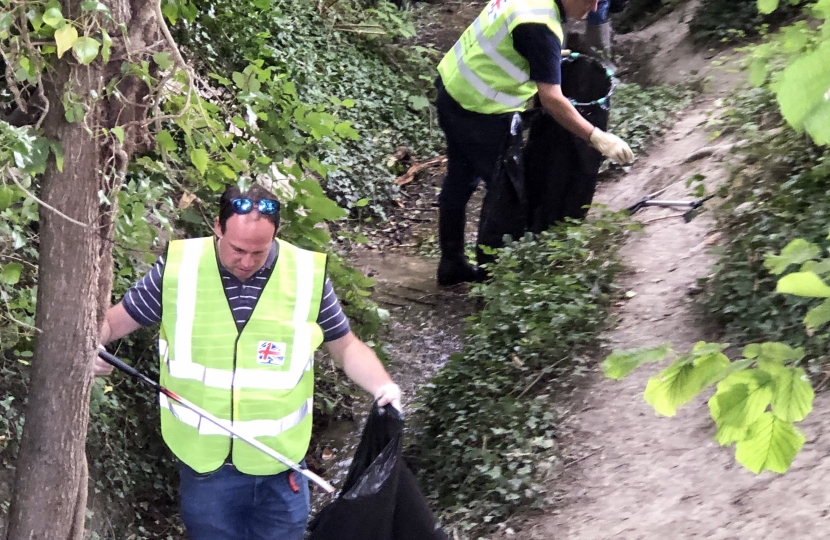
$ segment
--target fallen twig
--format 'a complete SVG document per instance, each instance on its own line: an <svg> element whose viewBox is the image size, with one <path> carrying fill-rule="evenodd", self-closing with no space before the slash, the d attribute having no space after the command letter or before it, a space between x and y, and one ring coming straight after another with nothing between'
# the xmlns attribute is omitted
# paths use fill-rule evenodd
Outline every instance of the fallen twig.
<svg viewBox="0 0 830 540"><path fill-rule="evenodd" d="M396 185L401 186L406 184L412 181L418 173L424 169L437 165L445 163L448 158L444 155L435 157L414 165L409 168L406 173L398 177L395 181Z"/></svg>
<svg viewBox="0 0 830 540"><path fill-rule="evenodd" d="M563 466L563 470L569 467L587 459L595 455L605 448L600 448L596 450L579 458L566 463Z"/></svg>

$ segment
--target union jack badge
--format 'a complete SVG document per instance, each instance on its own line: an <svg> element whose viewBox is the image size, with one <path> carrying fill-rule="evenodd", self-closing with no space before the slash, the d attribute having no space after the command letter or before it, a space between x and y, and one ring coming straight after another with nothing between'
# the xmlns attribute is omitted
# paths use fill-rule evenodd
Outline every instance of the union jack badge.
<svg viewBox="0 0 830 540"><path fill-rule="evenodd" d="M286 347L286 343L276 343L268 341L259 341L257 353L257 363L262 364L280 366L284 365Z"/></svg>

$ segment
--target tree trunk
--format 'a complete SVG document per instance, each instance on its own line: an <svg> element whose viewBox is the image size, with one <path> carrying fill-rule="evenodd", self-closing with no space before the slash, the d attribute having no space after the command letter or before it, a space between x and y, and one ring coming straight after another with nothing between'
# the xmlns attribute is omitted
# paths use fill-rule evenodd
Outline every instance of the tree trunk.
<svg viewBox="0 0 830 540"><path fill-rule="evenodd" d="M53 119L47 119L47 131L55 126L67 156L74 156L60 173L53 162L41 180L41 197L44 202L75 220L91 225L83 228L41 205L40 214L40 243L36 327L41 330L36 339L24 428L17 465L15 491L10 512L8 539L82 539L83 523L77 526L76 519L83 519L87 486L84 445L86 437L91 383L90 359L97 345L99 301L98 286L99 272L111 272L111 268L99 268L101 241L97 228L99 204L97 178L88 172L99 169L97 145L80 124L49 125Z"/></svg>
<svg viewBox="0 0 830 540"><path fill-rule="evenodd" d="M158 50L159 28L151 0L114 0L106 2L116 23L123 23L129 32L126 41L117 27L112 28L113 43L111 61L103 63L100 57L89 66L81 66L67 52L44 81L44 91L50 107L43 124L46 137L62 144L65 160L62 172L53 159L41 180L40 235L36 327L40 330L36 339L23 435L21 441L6 539L11 540L79 540L83 539L88 480L85 447L92 382L91 363L97 349L99 328L110 301L112 278L112 245L114 208L101 202L100 192L113 202L132 153L146 149L150 141L145 127L147 86L138 79L120 74L123 61L141 62ZM64 92L71 90L78 96L103 95L103 87L116 78L121 102L114 97L88 102L83 123L68 123L61 104ZM63 0L62 11L67 18L79 17L81 0ZM124 125L125 140L122 145L108 130Z"/></svg>

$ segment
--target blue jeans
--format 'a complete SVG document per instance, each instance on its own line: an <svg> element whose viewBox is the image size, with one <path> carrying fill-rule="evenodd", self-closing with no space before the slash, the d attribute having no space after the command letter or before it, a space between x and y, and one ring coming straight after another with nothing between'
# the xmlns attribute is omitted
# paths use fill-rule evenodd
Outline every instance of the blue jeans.
<svg viewBox="0 0 830 540"><path fill-rule="evenodd" d="M190 540L301 540L304 534L310 509L309 487L305 477L291 470L272 476L252 476L240 472L228 463L211 473L199 474L185 464L180 465L181 514Z"/></svg>
<svg viewBox="0 0 830 540"><path fill-rule="evenodd" d="M608 21L609 0L601 0L598 4L597 10L589 13L586 20L587 24L595 26L598 26Z"/></svg>

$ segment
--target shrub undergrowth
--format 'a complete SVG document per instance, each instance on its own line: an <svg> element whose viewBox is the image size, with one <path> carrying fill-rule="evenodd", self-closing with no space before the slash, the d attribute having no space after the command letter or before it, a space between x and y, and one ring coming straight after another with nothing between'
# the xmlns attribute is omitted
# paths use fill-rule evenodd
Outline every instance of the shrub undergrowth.
<svg viewBox="0 0 830 540"><path fill-rule="evenodd" d="M442 519L462 533L476 537L520 508L537 507L545 503L543 480L558 465L554 452L558 421L551 405L569 390L568 374L581 373L589 367L585 354L594 346L598 331L606 324L606 307L614 294L613 279L620 268L615 255L625 229L613 216L605 215L580 225L571 221L533 238L527 237L504 248L492 269L493 281L475 287L472 294L484 302L483 310L470 318L464 350L451 356L445 368L423 388L414 424L417 442L409 451L437 508L442 508Z"/></svg>
<svg viewBox="0 0 830 540"><path fill-rule="evenodd" d="M369 208L380 214L396 190L393 172L385 165L397 146L407 146L417 155L427 155L436 151L443 137L430 116L428 94L436 72L432 60L422 48L399 46L396 42L412 35L414 31L408 12L397 10L391 2L354 0L326 4L308 1L274 0L263 4L217 0L199 0L194 3L200 9L194 22L179 29L179 39L206 71L225 73L240 71L253 59L260 59L294 84L300 100L314 106L324 105L334 110L339 119L351 122L360 137L323 150L323 163L335 166L323 182L328 192L341 205L351 207L360 200L369 199ZM216 40L221 35L227 39Z"/></svg>
<svg viewBox="0 0 830 540"><path fill-rule="evenodd" d="M627 142L636 155L647 151L648 143L663 134L672 123L677 113L689 105L695 93L689 88L679 86L659 85L645 87L634 83L622 83L617 86L612 97L612 105L609 118L609 130Z"/></svg>
<svg viewBox="0 0 830 540"><path fill-rule="evenodd" d="M739 344L762 340L780 341L795 347L804 346L808 362L827 355L830 350L830 331L825 327L810 335L804 331L803 316L814 303L811 299L774 293L778 278L763 267L765 255L777 253L792 240L800 237L828 249L827 224L830 220L830 200L826 197L830 184L830 150L819 148L787 126L781 118L773 95L766 89L756 89L734 98L732 113L724 121L722 129L735 132L742 141L740 166L734 171L729 191L730 197L719 217L722 229L728 237L728 242L720 251L720 259L705 287L700 303L704 312L724 333L724 340ZM814 374L821 368L816 365L809 368Z"/></svg>
<svg viewBox="0 0 830 540"><path fill-rule="evenodd" d="M790 19L799 13L808 0L792 0L788 2L781 2L779 8L771 14L764 15L759 12L757 0L734 0L727 2L716 0L709 0L702 3L695 16L689 23L689 29L691 34L696 41L710 43L718 42L727 43L745 40L759 35L770 25L775 25Z"/></svg>

